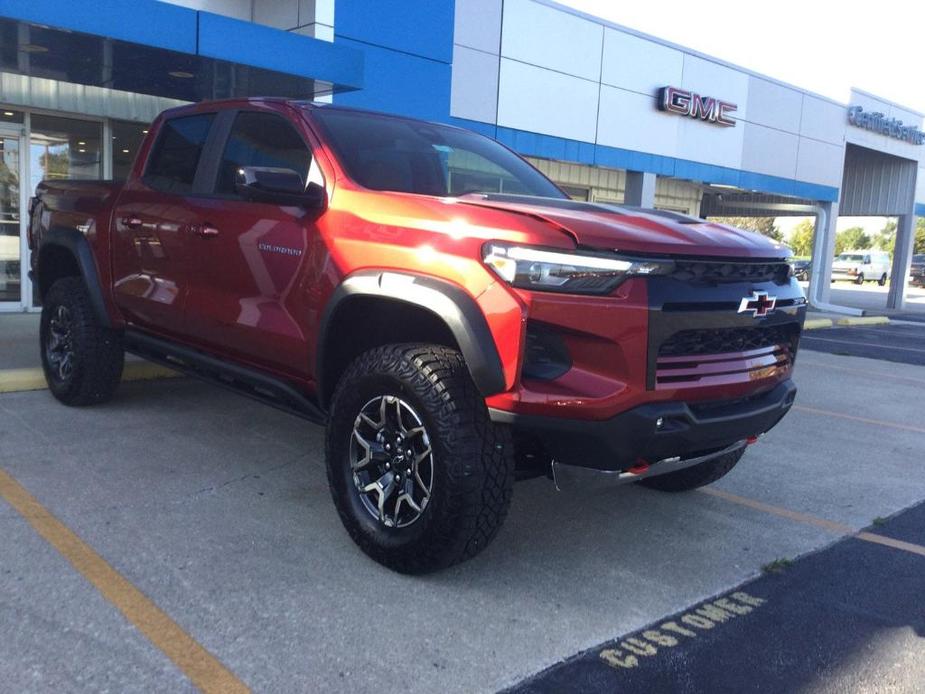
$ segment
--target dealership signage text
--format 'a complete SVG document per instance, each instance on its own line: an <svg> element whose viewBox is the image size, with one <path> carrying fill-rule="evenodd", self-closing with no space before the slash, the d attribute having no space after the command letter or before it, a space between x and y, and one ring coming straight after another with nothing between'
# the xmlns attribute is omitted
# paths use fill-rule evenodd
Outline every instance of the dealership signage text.
<svg viewBox="0 0 925 694"><path fill-rule="evenodd" d="M851 125L908 142L917 145L925 144L925 132L920 130L914 125L904 125L903 121L893 118L887 118L884 114L877 112L865 112L861 106L850 106L848 110L848 120Z"/></svg>
<svg viewBox="0 0 925 694"><path fill-rule="evenodd" d="M690 91L670 86L660 88L658 95L658 106L660 110L714 123L721 126L734 127L737 121L729 114L736 112L737 108L735 104L719 100L713 97L703 96Z"/></svg>

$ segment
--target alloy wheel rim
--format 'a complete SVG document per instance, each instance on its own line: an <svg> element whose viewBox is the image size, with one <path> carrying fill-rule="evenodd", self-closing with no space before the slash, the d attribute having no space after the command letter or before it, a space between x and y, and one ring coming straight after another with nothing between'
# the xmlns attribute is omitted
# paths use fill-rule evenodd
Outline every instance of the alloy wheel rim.
<svg viewBox="0 0 925 694"><path fill-rule="evenodd" d="M46 347L46 358L53 375L60 381L66 381L73 373L75 358L73 339L73 322L70 310L65 306L59 304L54 311L49 321L49 329Z"/></svg>
<svg viewBox="0 0 925 694"><path fill-rule="evenodd" d="M430 439L421 418L409 403L397 396L383 395L371 399L362 407L354 423L350 443L350 462L353 482L365 510L381 524L390 528L405 528L420 519L430 500L434 479L434 462Z"/></svg>

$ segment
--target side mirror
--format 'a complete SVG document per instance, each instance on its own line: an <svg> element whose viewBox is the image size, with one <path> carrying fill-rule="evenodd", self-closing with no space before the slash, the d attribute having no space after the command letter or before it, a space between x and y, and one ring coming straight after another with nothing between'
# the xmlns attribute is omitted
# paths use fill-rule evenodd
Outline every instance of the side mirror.
<svg viewBox="0 0 925 694"><path fill-rule="evenodd" d="M293 169L270 167L241 167L236 172L235 188L238 194L250 201L283 205L300 206L307 209L322 209L326 202L325 189L314 181L305 186L301 176Z"/></svg>

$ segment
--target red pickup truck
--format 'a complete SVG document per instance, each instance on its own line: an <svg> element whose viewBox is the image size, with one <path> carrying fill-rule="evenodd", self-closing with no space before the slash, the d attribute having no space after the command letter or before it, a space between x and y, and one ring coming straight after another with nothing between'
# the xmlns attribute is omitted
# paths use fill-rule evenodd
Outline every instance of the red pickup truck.
<svg viewBox="0 0 925 694"><path fill-rule="evenodd" d="M346 528L364 552L394 570L422 574L474 556L493 539L507 512L515 479L547 475L561 487L585 476L679 492L712 482L734 467L746 446L781 420L796 396L791 374L807 305L780 245L762 236L675 213L573 201L527 162L491 139L458 128L327 105L280 99L249 99L201 103L167 111L152 125L127 182L45 181L30 206L31 277L42 303L41 355L51 393L67 405L88 405L110 399L119 382L125 350L241 392L327 427L325 456L332 496Z"/></svg>

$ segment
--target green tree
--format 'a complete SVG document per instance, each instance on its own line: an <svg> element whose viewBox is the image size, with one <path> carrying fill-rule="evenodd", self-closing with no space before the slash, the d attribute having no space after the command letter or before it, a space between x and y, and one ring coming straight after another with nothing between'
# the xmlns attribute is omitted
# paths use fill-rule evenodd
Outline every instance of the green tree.
<svg viewBox="0 0 925 694"><path fill-rule="evenodd" d="M815 229L815 224L813 219L805 219L795 226L789 239L788 244L795 256L800 256L807 257L812 255Z"/></svg>
<svg viewBox="0 0 925 694"><path fill-rule="evenodd" d="M887 221L879 233L874 237L872 242L874 247L880 250L889 252L892 258L895 247L897 227L896 221L891 219Z"/></svg>
<svg viewBox="0 0 925 694"><path fill-rule="evenodd" d="M783 241L782 233L775 223L774 217L716 217L709 220L711 221L759 233L772 239L779 242Z"/></svg>
<svg viewBox="0 0 925 694"><path fill-rule="evenodd" d="M914 248L914 254L925 254L925 217L919 217L917 220L915 235Z"/></svg>
<svg viewBox="0 0 925 694"><path fill-rule="evenodd" d="M862 227L851 227L836 234L835 249L835 254L838 255L847 251L868 249L871 245L871 240Z"/></svg>

